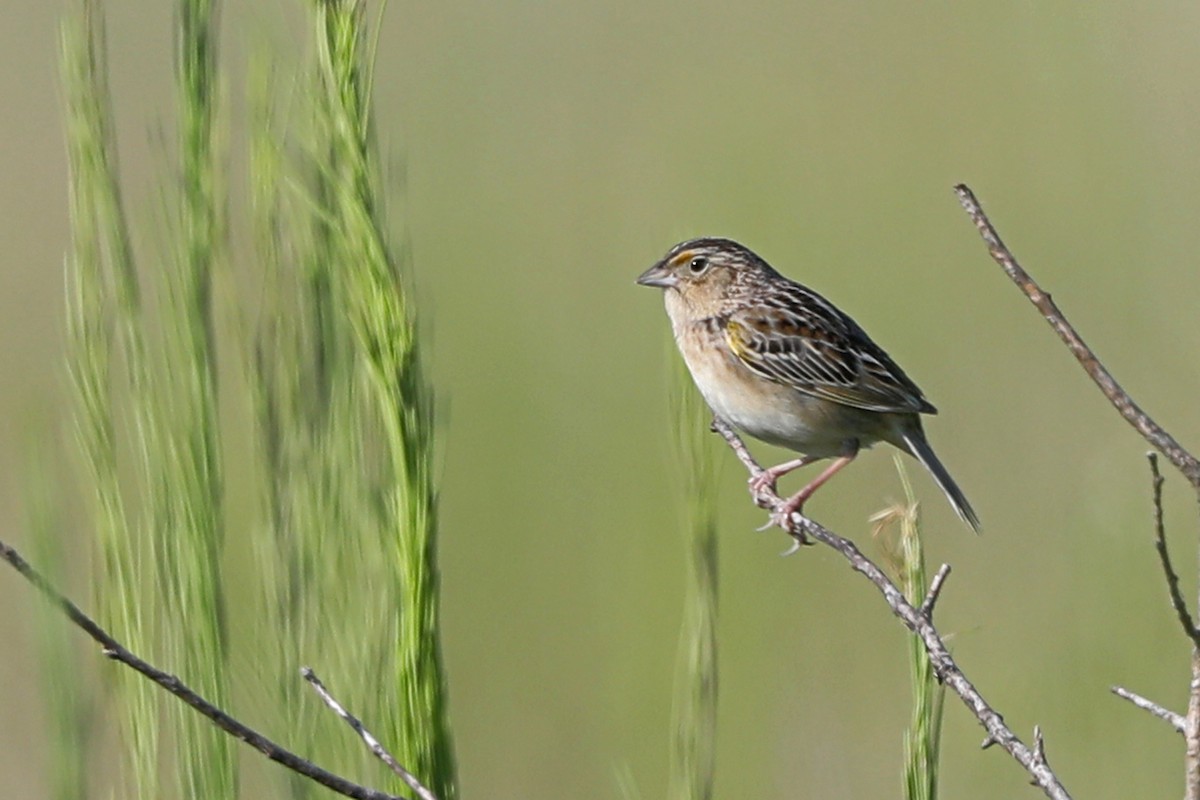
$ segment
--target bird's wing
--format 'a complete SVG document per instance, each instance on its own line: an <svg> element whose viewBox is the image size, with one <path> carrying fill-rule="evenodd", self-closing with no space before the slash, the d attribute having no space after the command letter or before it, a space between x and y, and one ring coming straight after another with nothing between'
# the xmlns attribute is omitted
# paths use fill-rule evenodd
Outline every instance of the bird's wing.
<svg viewBox="0 0 1200 800"><path fill-rule="evenodd" d="M730 349L747 367L760 376L817 397L869 411L937 413L917 387L880 347L874 344L856 323L819 296L797 287L781 302L745 308L730 314L725 321L725 333Z"/></svg>

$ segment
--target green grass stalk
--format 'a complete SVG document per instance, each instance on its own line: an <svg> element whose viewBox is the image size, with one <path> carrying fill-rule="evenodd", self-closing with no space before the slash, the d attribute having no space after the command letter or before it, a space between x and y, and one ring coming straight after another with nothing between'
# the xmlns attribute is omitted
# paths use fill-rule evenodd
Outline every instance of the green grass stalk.
<svg viewBox="0 0 1200 800"><path fill-rule="evenodd" d="M689 555L684 610L677 661L672 719L673 736L667 797L671 800L712 800L714 788L718 673L717 649L718 563L717 537L718 460L709 426L713 415L695 389L684 365L675 357L676 368L671 382L671 416L675 423L674 449L681 476L684 522Z"/></svg>
<svg viewBox="0 0 1200 800"><path fill-rule="evenodd" d="M424 372L415 311L400 261L389 241L378 160L371 131L370 78L362 2L312 2L310 6L316 42L314 63L287 73L303 76L284 93L269 70L260 68L252 115L252 196L259 256L266 269L263 309L250 364L256 422L270 483L264 493L270 535L259 545L272 565L267 593L281 647L278 658L293 667L276 675L286 721L336 766L357 770L368 756L297 684L294 667L307 662L344 689L344 702L363 711L364 721L441 800L452 800L456 790L440 644L436 538L433 396ZM292 783L292 798L308 797L308 788ZM286 108L272 99L287 93Z"/></svg>
<svg viewBox="0 0 1200 800"><path fill-rule="evenodd" d="M906 800L937 800L941 734L945 688L938 684L933 666L920 639L911 633L908 640L913 706L910 724L904 739L905 762L904 785ZM885 538L885 555L899 586L910 603L920 607L928 590L927 575L918 504L903 463L897 456L895 463L905 492L905 502L882 512L874 518L880 529L892 528L896 530L895 539Z"/></svg>
<svg viewBox="0 0 1200 800"><path fill-rule="evenodd" d="M251 196L258 260L264 269L261 313L247 365L265 475L266 536L257 541L262 593L268 613L263 638L274 642L275 652L265 655L277 667L272 679L285 727L297 735L296 746L305 752L320 752L324 763L345 772L358 770L364 758L363 748L336 725L298 678L299 665L313 664L359 691L355 699L370 698L365 708L398 701L363 664L372 658L367 649L392 627L375 625L375 577L384 555L377 544L375 507L379 487L363 454L370 451L371 425L364 419L355 374L352 339L343 303L328 211L327 173L284 153L289 145L314 146L321 118L310 86L280 88L277 71L261 60L254 66L251 102ZM288 793L295 800L313 796L312 783L288 776ZM286 93L303 111L288 118L281 109L278 98Z"/></svg>
<svg viewBox="0 0 1200 800"><path fill-rule="evenodd" d="M228 707L227 648L220 567L223 522L217 398L217 371L211 300L214 267L221 242L217 158L217 114L216 3L211 0L179 0L176 64L179 178L174 229L175 262L167 277L163 299L163 380L156 411L168 420L169 440L161 452L161 481L155 494L158 516L153 526L164 602L162 632L172 666L202 694L219 706ZM177 728L178 771L181 796L192 798L233 797L236 791L235 754L231 740L182 705L170 705Z"/></svg>
<svg viewBox="0 0 1200 800"><path fill-rule="evenodd" d="M316 36L313 60L284 91L264 72L252 104L250 194L263 279L261 315L247 346L251 399L261 450L267 523L254 545L268 609L259 638L270 652L284 723L301 738L301 747L346 772L356 772L370 757L302 687L297 668L309 662L347 688L345 700L443 800L454 800L455 780L439 634L433 396L422 362L415 311L400 260L389 241L371 120L363 2L325 2L310 5ZM96 500L97 589L106 622L138 651L153 655L219 705L230 705L220 557L224 510L212 278L225 244L218 149L215 1L179 0L177 50L179 182L171 187L170 264L154 285L158 313L147 320L118 186L97 0L83 0L64 28L63 56L72 180L73 245L69 258L71 364L81 446ZM233 744L174 703L166 715L152 686L118 671L116 696L130 755L124 795L158 797L159 740L174 742L181 798L235 797ZM296 780L288 791L294 799L314 796L311 787ZM168 738L157 727L163 715L174 724Z"/></svg>
<svg viewBox="0 0 1200 800"><path fill-rule="evenodd" d="M98 540L97 595L101 621L137 651L151 652L156 633L140 602L147 575L144 542L131 524L119 483L117 386L126 386L135 411L131 424L136 432L136 471L140 479L148 481L150 443L156 433L146 408L148 391L145 354L140 336L140 296L130 239L118 183L111 105L107 83L106 48L102 15L95 0L82 0L69 14L63 26L61 50L67 148L70 170L71 245L67 257L69 367L74 393L76 431L94 501L94 526ZM113 692L127 757L125 774L131 796L157 797L160 699L155 687L122 670L114 678Z"/></svg>
<svg viewBox="0 0 1200 800"><path fill-rule="evenodd" d="M433 397L423 369L414 307L386 235L386 226L377 186L378 166L372 132L371 104L364 87L370 84L369 65L365 57L364 3L359 0L323 0L313 3L318 65L329 123L331 214L334 241L358 358L365 368L367 399L381 429L382 466L390 478L379 498L384 544L391 549L389 561L397 571L376 587L392 608L402 612L396 640L378 657L394 668L400 703L381 705L384 729L395 740L398 758L443 800L456 797L454 760L446 706L446 684L441 656L436 541L437 520L433 468Z"/></svg>
<svg viewBox="0 0 1200 800"><path fill-rule="evenodd" d="M315 745L314 727L304 716L305 707L295 668L306 657L302 650L304 615L299 611L304 595L300 581L291 487L302 470L294 472L290 461L297 441L305 441L295 413L304 398L296 384L304 364L291 321L297 319L298 311L284 304L286 215L279 186L286 172L279 144L277 112L272 93L278 83L273 68L259 56L251 63L250 98L250 195L257 259L264 269L261 316L247 360L249 382L265 477L264 494L266 517L265 536L256 537L255 552L261 578L260 592L266 611L266 625L259 637L275 643L276 651L266 656L273 666L271 682L284 728L298 737L291 743L300 752L321 752ZM314 794L310 782L297 775L287 775L288 794L294 800L302 800Z"/></svg>

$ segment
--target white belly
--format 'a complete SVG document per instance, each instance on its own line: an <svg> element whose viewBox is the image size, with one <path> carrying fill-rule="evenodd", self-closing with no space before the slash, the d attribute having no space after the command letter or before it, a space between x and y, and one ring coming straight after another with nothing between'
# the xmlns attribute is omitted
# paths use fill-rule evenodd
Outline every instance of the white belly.
<svg viewBox="0 0 1200 800"><path fill-rule="evenodd" d="M755 438L814 457L832 457L845 452L847 440L856 439L860 447L868 447L882 437L872 430L888 415L867 412L813 396L758 376L746 367L731 353L712 347L681 347L686 363L699 390L714 413Z"/></svg>

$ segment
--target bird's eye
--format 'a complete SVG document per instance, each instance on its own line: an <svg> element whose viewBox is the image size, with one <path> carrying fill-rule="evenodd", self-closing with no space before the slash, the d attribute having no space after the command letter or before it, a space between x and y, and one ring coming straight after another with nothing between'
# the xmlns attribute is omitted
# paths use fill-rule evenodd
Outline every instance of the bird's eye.
<svg viewBox="0 0 1200 800"><path fill-rule="evenodd" d="M690 272L694 275L700 275L706 270L709 265L708 259L704 257L696 257L691 260L688 267Z"/></svg>

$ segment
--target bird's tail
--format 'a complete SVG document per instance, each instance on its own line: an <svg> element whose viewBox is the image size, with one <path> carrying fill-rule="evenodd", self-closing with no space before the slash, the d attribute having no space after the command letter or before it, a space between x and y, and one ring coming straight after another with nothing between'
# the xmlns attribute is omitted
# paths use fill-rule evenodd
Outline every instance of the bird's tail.
<svg viewBox="0 0 1200 800"><path fill-rule="evenodd" d="M977 515L963 493L934 452L921 429L917 429L903 433L903 439L910 453L924 465L946 496L959 517L971 526L976 533L980 533L981 525Z"/></svg>

